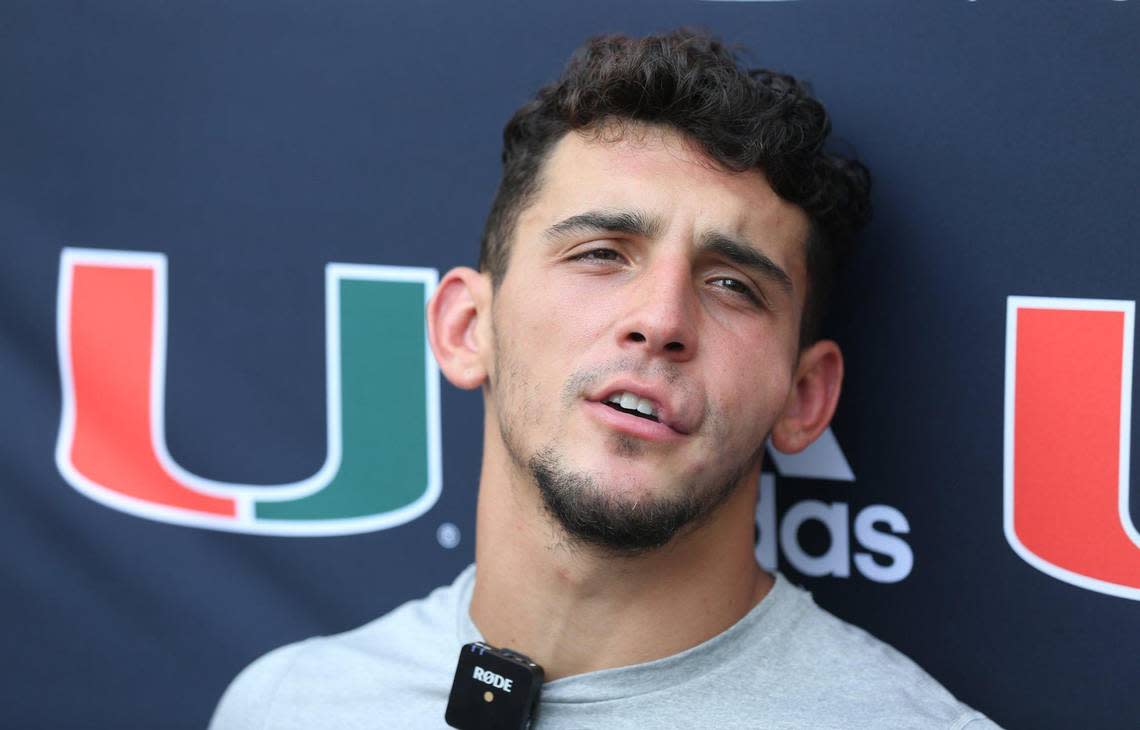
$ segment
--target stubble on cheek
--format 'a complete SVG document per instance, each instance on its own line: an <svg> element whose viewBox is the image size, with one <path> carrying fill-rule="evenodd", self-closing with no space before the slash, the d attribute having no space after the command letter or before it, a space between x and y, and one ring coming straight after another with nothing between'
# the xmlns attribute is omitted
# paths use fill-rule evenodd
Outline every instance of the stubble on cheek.
<svg viewBox="0 0 1140 730"><path fill-rule="evenodd" d="M541 423L543 405L537 382L523 365L522 359L516 356L516 344L501 333L496 312L492 335L494 354L491 370L491 382L488 389L490 399L494 406L501 439L511 460L520 471L526 472L529 458L524 452L529 446L518 441L528 433L532 433Z"/></svg>

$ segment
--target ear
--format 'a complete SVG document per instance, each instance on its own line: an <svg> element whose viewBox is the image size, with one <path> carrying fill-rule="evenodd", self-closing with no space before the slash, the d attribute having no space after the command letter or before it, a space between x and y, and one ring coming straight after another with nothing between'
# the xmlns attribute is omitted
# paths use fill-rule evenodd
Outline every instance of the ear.
<svg viewBox="0 0 1140 730"><path fill-rule="evenodd" d="M429 342L442 371L449 382L462 389L473 389L482 385L488 375L480 350L486 346L486 335L479 328L481 317L490 317L490 285L486 277L473 269L461 267L450 270L440 282L427 307L427 319Z"/></svg>
<svg viewBox="0 0 1140 730"><path fill-rule="evenodd" d="M839 346L832 340L821 340L801 352L793 385L783 412L773 429L771 435L773 445L783 453L798 453L812 443L829 425L837 404L843 377L843 361Z"/></svg>

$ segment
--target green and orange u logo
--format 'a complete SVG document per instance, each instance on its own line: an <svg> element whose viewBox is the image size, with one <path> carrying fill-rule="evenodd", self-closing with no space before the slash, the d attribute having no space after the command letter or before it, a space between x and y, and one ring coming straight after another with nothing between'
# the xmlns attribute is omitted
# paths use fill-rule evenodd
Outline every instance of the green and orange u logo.
<svg viewBox="0 0 1140 730"><path fill-rule="evenodd" d="M415 519L436 503L441 487L439 375L425 338L424 307L438 280L435 269L329 263L326 268L327 457L314 475L293 483L269 486L212 481L188 472L173 460L165 443L164 420L167 294L166 258L164 254L68 248L61 255L57 325L63 404L55 457L62 476L80 492L112 508L150 519L197 527L261 534L308 536L356 533L388 528Z"/></svg>

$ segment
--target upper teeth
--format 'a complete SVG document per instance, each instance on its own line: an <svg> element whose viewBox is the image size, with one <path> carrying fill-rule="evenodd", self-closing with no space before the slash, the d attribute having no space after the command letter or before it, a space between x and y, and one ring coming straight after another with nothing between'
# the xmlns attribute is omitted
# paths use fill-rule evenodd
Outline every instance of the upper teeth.
<svg viewBox="0 0 1140 730"><path fill-rule="evenodd" d="M631 392L623 392L611 395L607 401L618 405L624 409L631 410L635 410L642 414L657 417L657 411L652 402L646 399L642 398Z"/></svg>

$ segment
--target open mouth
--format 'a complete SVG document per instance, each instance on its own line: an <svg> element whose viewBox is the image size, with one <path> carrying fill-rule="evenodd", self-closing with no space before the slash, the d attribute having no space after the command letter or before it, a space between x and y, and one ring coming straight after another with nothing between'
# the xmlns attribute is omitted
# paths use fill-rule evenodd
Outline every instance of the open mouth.
<svg viewBox="0 0 1140 730"><path fill-rule="evenodd" d="M660 422L657 414L657 410L653 403L630 392L614 393L605 401L605 405L619 411L655 422Z"/></svg>

